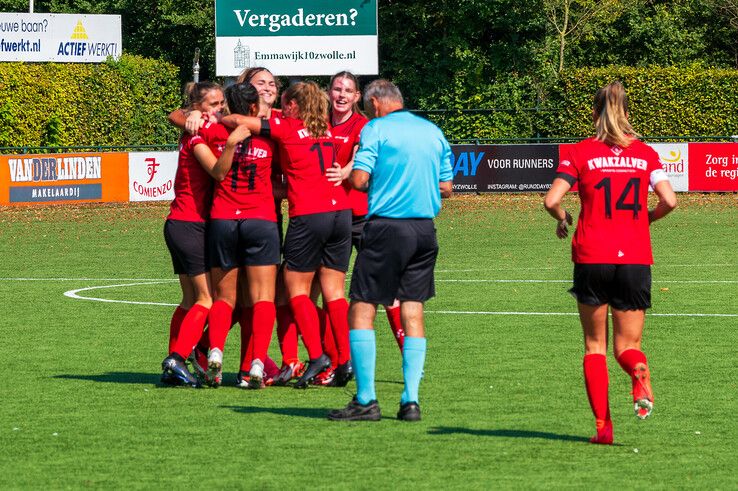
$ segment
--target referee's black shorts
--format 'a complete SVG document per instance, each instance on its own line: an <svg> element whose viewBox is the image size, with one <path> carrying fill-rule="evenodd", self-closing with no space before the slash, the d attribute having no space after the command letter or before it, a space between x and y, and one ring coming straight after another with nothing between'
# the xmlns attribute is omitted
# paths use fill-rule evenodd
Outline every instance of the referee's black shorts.
<svg viewBox="0 0 738 491"><path fill-rule="evenodd" d="M352 215L352 224L351 239L352 245L358 252L361 248L361 237L364 227L366 223L366 219L364 215Z"/></svg>
<svg viewBox="0 0 738 491"><path fill-rule="evenodd" d="M618 310L644 310L651 307L651 269L649 265L629 264L574 264L573 286L569 291L580 303L593 306L608 304Z"/></svg>
<svg viewBox="0 0 738 491"><path fill-rule="evenodd" d="M207 223L203 222L193 222L167 219L164 225L164 236L166 244L170 253L175 274L185 274L189 276L195 276L209 271L208 262L208 250L206 236Z"/></svg>
<svg viewBox="0 0 738 491"><path fill-rule="evenodd" d="M210 254L210 266L226 270L244 266L260 266L275 265L280 263L280 243L277 223L260 219L215 219L210 222L208 233L208 242Z"/></svg>
<svg viewBox="0 0 738 491"><path fill-rule="evenodd" d="M284 259L288 269L299 272L312 272L323 266L343 272L347 272L351 253L351 209L337 211L302 215L290 218L284 243Z"/></svg>
<svg viewBox="0 0 738 491"><path fill-rule="evenodd" d="M361 247L357 256L352 275L349 295L351 299L376 304L390 305L395 300L424 302L435 296L434 281L434 269L438 251L435 228L432 219L397 219L373 217L366 221L361 238Z"/></svg>

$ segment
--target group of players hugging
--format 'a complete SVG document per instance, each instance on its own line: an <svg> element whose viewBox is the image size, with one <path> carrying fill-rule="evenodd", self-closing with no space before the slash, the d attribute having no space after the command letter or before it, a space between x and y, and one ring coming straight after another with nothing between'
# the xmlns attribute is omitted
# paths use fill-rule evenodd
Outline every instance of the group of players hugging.
<svg viewBox="0 0 738 491"><path fill-rule="evenodd" d="M349 347L348 306L343 287L353 244L358 249L367 206L366 195L352 189L346 181L366 118L358 109L360 94L357 78L347 71L332 76L327 93L312 82L298 82L283 91L280 110L273 108L279 92L278 82L267 69L259 67L247 70L227 89L210 82L192 83L186 90L188 105L170 114L170 122L182 129L174 199L164 227L164 235L182 291L182 299L171 318L168 355L162 363L162 383L195 387L221 385L225 342L232 325L241 324L240 369L235 383L240 387L251 389L294 383L295 388L307 388L309 384L344 386L353 378ZM384 307L400 350L404 343L398 305ZM282 358L280 367L267 355L275 324ZM283 240L281 202L287 197L290 221ZM298 357L298 333L310 358L303 364Z"/></svg>

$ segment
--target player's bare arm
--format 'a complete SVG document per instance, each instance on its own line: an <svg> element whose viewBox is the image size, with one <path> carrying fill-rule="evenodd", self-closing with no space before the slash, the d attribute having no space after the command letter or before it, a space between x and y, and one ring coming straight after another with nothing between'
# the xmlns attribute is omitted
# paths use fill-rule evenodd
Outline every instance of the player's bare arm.
<svg viewBox="0 0 738 491"><path fill-rule="evenodd" d="M250 130L244 125L240 125L230 133L222 154L213 165L210 170L206 169L211 176L219 182L224 180L229 170L231 169L234 155L239 143L240 143L251 135Z"/></svg>
<svg viewBox="0 0 738 491"><path fill-rule="evenodd" d="M365 171L356 169L352 170L349 179L351 184L353 188L361 192L367 192L369 187L370 174Z"/></svg>
<svg viewBox="0 0 738 491"><path fill-rule="evenodd" d="M673 190L669 181L667 180L663 180L655 184L654 191L658 195L659 200L655 208L649 211L648 215L649 219L649 224L664 217L676 208L677 204L676 194Z"/></svg>
<svg viewBox="0 0 738 491"><path fill-rule="evenodd" d="M442 198L447 198L451 197L453 190L453 182L451 181L443 181L439 182L439 187L440 193Z"/></svg>
<svg viewBox="0 0 738 491"><path fill-rule="evenodd" d="M557 221L557 226L555 232L557 237L562 239L568 237L568 225L572 225L573 221L572 217L567 211L562 208L561 203L562 199L571 187L571 184L564 179L560 178L555 178L544 200L544 206L549 214Z"/></svg>

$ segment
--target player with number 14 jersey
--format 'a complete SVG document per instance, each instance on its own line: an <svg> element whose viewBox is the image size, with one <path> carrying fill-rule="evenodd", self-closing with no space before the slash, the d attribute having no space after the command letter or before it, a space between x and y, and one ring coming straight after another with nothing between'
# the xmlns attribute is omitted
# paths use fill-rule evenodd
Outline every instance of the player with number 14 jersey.
<svg viewBox="0 0 738 491"><path fill-rule="evenodd" d="M572 185L578 181L581 204L581 210L572 244L572 261L581 264L653 264L649 229L648 206L647 201L649 186L665 178L657 153L647 145L635 139L627 148L607 144L594 138L589 138L566 149L557 170L557 176L566 180Z"/></svg>

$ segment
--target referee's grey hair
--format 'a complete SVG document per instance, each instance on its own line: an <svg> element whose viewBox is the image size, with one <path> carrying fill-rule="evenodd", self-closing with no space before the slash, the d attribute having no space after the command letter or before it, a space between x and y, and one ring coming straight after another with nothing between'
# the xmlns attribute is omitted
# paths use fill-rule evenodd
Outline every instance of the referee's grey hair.
<svg viewBox="0 0 738 491"><path fill-rule="evenodd" d="M363 96L365 107L370 103L372 97L380 101L387 101L398 102L404 105L403 97L398 87L391 82L385 79L378 79L373 81L367 86L365 88Z"/></svg>

